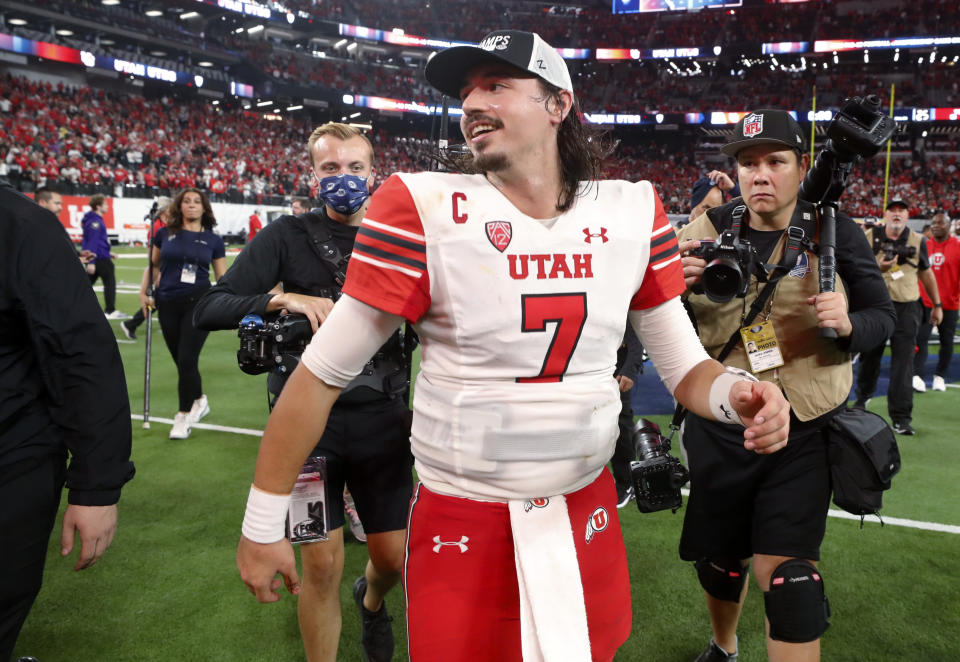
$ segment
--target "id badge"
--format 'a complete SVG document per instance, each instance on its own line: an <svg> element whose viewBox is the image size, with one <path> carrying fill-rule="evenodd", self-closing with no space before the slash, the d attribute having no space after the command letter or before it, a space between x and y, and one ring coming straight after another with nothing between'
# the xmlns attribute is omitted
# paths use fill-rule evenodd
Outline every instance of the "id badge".
<svg viewBox="0 0 960 662"><path fill-rule="evenodd" d="M180 282L188 284L195 284L197 276L197 263L187 263L183 265Z"/></svg>
<svg viewBox="0 0 960 662"><path fill-rule="evenodd" d="M784 365L779 345L772 323L768 320L748 327L744 327L740 331L752 373L757 374L772 369L780 367Z"/></svg>
<svg viewBox="0 0 960 662"><path fill-rule="evenodd" d="M901 278L905 275L903 270L901 269L899 264L892 266L890 272L891 279L895 281Z"/></svg>
<svg viewBox="0 0 960 662"><path fill-rule="evenodd" d="M327 474L325 458L316 458L310 457L303 466L293 489L287 515L287 534L291 543L295 544L320 540L327 540L327 504L326 481Z"/></svg>

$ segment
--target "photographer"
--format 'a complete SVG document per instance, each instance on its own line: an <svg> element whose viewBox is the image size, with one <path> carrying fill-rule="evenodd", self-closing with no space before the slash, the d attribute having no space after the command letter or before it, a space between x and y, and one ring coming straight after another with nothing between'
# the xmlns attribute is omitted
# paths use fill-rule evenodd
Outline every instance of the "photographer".
<svg viewBox="0 0 960 662"><path fill-rule="evenodd" d="M896 197L888 203L885 211L883 228L870 228L864 232L873 249L896 312L896 324L890 337L891 363L888 393L888 411L894 431L902 435L916 434L911 425L913 402L912 376L914 356L921 315L919 284L921 280L933 304L930 320L931 325L939 325L944 316L936 279L930 269L925 239L920 233L913 232L906 226L909 214L907 202ZM881 342L861 353L856 389L856 406L865 407L876 387L886 342Z"/></svg>
<svg viewBox="0 0 960 662"><path fill-rule="evenodd" d="M718 357L726 344L736 342L723 362L778 385L792 405L788 446L773 455L757 455L742 448L742 426L711 421L687 412L683 436L692 479L680 546L680 557L694 563L705 593L714 636L696 662L714 662L737 659L736 630L747 586L747 569L753 556L754 575L765 595L769 660L819 659L819 638L827 626L822 582L814 570L825 528L831 486L823 427L844 406L852 383L851 354L880 344L893 327L893 311L882 279L861 231L847 216L840 216L836 227L838 272L836 292L819 293L817 241L820 229L815 206L797 197L808 168L803 132L785 110L759 110L742 118L722 153L736 158L742 197L708 211L679 232L688 303L696 317L701 341L711 356ZM715 244L700 245L700 239L712 239L730 229L743 286L728 287L727 297L716 297L718 268L731 272L731 263L711 262L719 252ZM771 280L773 284L759 315L749 321L743 317ZM822 328L836 329L837 339L821 338ZM753 342L757 350L748 354L744 345ZM814 581L789 581L800 576Z"/></svg>
<svg viewBox="0 0 960 662"><path fill-rule="evenodd" d="M385 376L394 382L406 386L409 359L400 356L401 345L397 333L380 349L380 355L394 360L374 364L374 374L357 378L332 408L327 429L310 455L326 459L327 474L328 540L301 545L304 579L298 607L301 632L309 661L335 660L340 629L339 585L343 567L344 483L349 486L365 528L370 559L365 574L354 583L354 596L363 617L362 643L367 660L389 660L394 647L390 621L383 598L400 577L403 559L407 509L412 491L412 458L409 448L409 409L400 389L388 389L382 374L374 387L377 371L392 364L403 369ZM308 153L325 207L297 216L283 216L269 224L244 248L228 271L197 305L194 323L204 329L236 329L244 315L286 312L306 315L314 333L325 320L339 297L348 258L367 207L368 187L373 181L373 147L360 131L343 124L329 123L317 128L308 140ZM284 386L286 375L273 370L268 377L268 389L274 398ZM284 288L281 294L268 293L279 281ZM300 360L291 356L290 369Z"/></svg>

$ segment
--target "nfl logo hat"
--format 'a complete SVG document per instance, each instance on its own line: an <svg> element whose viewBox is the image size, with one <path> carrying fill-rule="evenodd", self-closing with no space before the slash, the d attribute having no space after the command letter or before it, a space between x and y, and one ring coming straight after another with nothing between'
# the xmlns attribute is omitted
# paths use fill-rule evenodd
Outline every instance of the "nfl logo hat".
<svg viewBox="0 0 960 662"><path fill-rule="evenodd" d="M540 78L553 86L573 93L573 86L567 65L558 52L535 33L511 30L500 30L489 33L481 40L478 46L456 46L442 51L433 56L426 65L425 74L428 82L439 91L451 97L459 98L466 76L470 69L477 65L491 62L509 64Z"/></svg>
<svg viewBox="0 0 960 662"><path fill-rule="evenodd" d="M724 154L735 157L738 152L744 148L759 144L778 144L803 152L806 148L803 134L798 124L788 112L782 110L764 109L754 111L746 115L737 123L731 137L721 150Z"/></svg>

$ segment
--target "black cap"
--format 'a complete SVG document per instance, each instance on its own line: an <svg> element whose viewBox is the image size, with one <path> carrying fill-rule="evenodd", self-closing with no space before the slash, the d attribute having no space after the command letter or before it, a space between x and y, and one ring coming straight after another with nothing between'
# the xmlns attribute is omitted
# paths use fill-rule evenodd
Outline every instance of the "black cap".
<svg viewBox="0 0 960 662"><path fill-rule="evenodd" d="M804 137L799 125L787 111L773 109L761 109L747 114L736 124L733 134L721 150L726 155L735 157L738 152L747 147L760 144L777 144L803 152L806 148Z"/></svg>
<svg viewBox="0 0 960 662"><path fill-rule="evenodd" d="M707 176L702 176L694 184L691 191L690 208L692 209L702 202L709 192L715 185L713 181Z"/></svg>
<svg viewBox="0 0 960 662"><path fill-rule="evenodd" d="M459 98L465 78L470 69L479 64L490 62L504 62L528 72L561 89L574 92L568 68L560 54L536 33L511 30L500 30L489 33L481 40L478 46L455 46L439 52L428 61L425 70L426 79L432 86L448 96Z"/></svg>
<svg viewBox="0 0 960 662"><path fill-rule="evenodd" d="M902 198L898 196L891 199L886 205L885 209L888 210L892 207L896 206L900 206L905 209L909 210L909 204Z"/></svg>

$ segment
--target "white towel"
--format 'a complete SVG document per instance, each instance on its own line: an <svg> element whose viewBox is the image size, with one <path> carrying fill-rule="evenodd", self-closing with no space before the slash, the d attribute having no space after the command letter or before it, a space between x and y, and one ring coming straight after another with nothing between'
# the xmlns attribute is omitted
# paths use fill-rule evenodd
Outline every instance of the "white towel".
<svg viewBox="0 0 960 662"><path fill-rule="evenodd" d="M508 502L514 541L515 558L520 597L522 655L524 662L590 662L591 656L587 617L577 555L565 497L554 496L547 499L513 500Z"/></svg>

